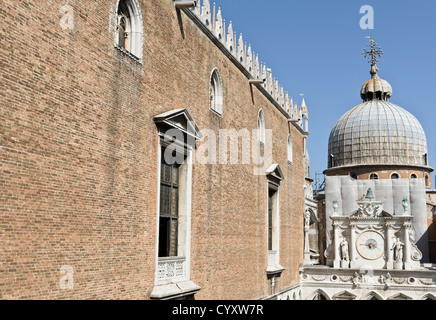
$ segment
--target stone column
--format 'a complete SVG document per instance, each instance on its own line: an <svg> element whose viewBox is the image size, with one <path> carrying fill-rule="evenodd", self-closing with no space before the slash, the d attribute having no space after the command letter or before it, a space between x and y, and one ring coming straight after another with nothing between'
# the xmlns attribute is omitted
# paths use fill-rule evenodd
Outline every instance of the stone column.
<svg viewBox="0 0 436 320"><path fill-rule="evenodd" d="M411 262L411 251L410 236L409 231L411 227L411 223L409 222L405 222L404 225L404 256L403 254L404 262L404 269L406 270L410 270L412 269Z"/></svg>
<svg viewBox="0 0 436 320"><path fill-rule="evenodd" d="M392 239L392 235L393 227L391 223L386 223L386 244L387 256L386 269L394 269L393 262L393 253L392 246L393 248Z"/></svg>
<svg viewBox="0 0 436 320"><path fill-rule="evenodd" d="M339 226L338 222L334 221L332 225L333 225L334 233L334 258L333 267L336 268L340 268L340 263L341 259L340 254L340 250L339 231Z"/></svg>
<svg viewBox="0 0 436 320"><path fill-rule="evenodd" d="M350 222L350 241L351 243L349 247L350 268L354 268L355 260L355 251L356 235L355 231L356 225L354 222Z"/></svg>

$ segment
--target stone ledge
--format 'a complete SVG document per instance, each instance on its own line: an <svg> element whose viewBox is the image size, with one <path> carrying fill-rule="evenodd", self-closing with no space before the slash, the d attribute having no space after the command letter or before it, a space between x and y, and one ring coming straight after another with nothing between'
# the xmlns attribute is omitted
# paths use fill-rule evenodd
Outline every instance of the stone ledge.
<svg viewBox="0 0 436 320"><path fill-rule="evenodd" d="M192 281L188 280L189 281L183 281L164 285L156 286L154 287L150 297L152 299L166 300L189 295L197 293L201 288Z"/></svg>
<svg viewBox="0 0 436 320"><path fill-rule="evenodd" d="M266 270L267 275L275 275L280 274L286 269L279 264L278 265L268 266Z"/></svg>

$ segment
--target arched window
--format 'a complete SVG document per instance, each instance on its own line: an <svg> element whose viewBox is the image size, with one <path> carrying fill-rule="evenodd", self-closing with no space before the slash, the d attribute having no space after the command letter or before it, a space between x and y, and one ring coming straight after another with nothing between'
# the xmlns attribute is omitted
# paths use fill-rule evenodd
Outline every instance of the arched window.
<svg viewBox="0 0 436 320"><path fill-rule="evenodd" d="M377 180L378 179L378 175L376 173L372 173L370 176L370 179L373 180Z"/></svg>
<svg viewBox="0 0 436 320"><path fill-rule="evenodd" d="M217 69L214 69L212 72L210 82L210 109L221 115L223 114L223 93L222 82L221 77Z"/></svg>
<svg viewBox="0 0 436 320"><path fill-rule="evenodd" d="M412 179L417 179L417 175L414 173L412 173L411 176Z"/></svg>
<svg viewBox="0 0 436 320"><path fill-rule="evenodd" d="M391 175L391 179L399 179L399 174L398 173L394 173Z"/></svg>
<svg viewBox="0 0 436 320"><path fill-rule="evenodd" d="M265 136L265 123L264 114L262 109L260 109L258 115L258 138L260 143L265 144L266 137Z"/></svg>
<svg viewBox="0 0 436 320"><path fill-rule="evenodd" d="M431 184L429 175L427 174L425 174L425 185L427 188L431 188Z"/></svg>
<svg viewBox="0 0 436 320"><path fill-rule="evenodd" d="M292 163L293 159L293 155L292 144L291 135L288 135L287 148L288 158L288 162L291 163Z"/></svg>
<svg viewBox="0 0 436 320"><path fill-rule="evenodd" d="M115 41L116 47L129 53L135 60L142 61L143 30L143 26L142 17L139 6L136 0L119 0L117 11L117 23Z"/></svg>

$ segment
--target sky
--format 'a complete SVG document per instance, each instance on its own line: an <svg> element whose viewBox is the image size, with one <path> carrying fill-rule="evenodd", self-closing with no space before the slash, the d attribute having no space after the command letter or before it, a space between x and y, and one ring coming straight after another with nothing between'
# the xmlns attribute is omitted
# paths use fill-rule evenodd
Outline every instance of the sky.
<svg viewBox="0 0 436 320"><path fill-rule="evenodd" d="M436 92L436 0L417 0L413 1L397 0L330 0L274 0L270 1L250 0L215 0L216 8L220 7L227 26L231 20L238 39L241 32L244 40L267 66L272 69L273 77L278 77L279 83L300 106L303 93L309 110L309 127L308 148L311 164L311 178L316 179L315 173L322 173L327 167L329 133L338 119L350 109L361 103L360 92L361 85L370 78L370 66L362 53L368 43L367 36L372 36L385 53L377 65L379 69L378 75L389 82L393 88L393 95L389 101L411 112L422 125L427 137L430 167L436 168L436 110L434 96ZM370 5L374 12L374 29L362 29L360 23L365 14L360 12L361 6ZM432 172L432 183L435 188L435 176Z"/></svg>

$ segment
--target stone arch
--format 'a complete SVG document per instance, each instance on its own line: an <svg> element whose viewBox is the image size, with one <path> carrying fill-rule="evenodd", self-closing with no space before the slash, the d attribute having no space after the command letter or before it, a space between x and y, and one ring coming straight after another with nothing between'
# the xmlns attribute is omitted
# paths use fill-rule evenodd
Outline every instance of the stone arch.
<svg viewBox="0 0 436 320"><path fill-rule="evenodd" d="M436 300L436 296L431 293L428 293L424 295L417 300Z"/></svg>
<svg viewBox="0 0 436 320"><path fill-rule="evenodd" d="M222 79L219 72L217 68L214 68L211 73L210 80L210 93L209 97L210 101L210 109L221 115L223 114L223 88Z"/></svg>
<svg viewBox="0 0 436 320"><path fill-rule="evenodd" d="M135 58L141 62L143 57L143 21L140 7L137 0L118 0L117 2L115 15L116 19L115 45L116 47L129 53Z"/></svg>
<svg viewBox="0 0 436 320"><path fill-rule="evenodd" d="M400 178L400 174L398 172L394 172L390 175L390 179L394 180L392 179L398 179Z"/></svg>
<svg viewBox="0 0 436 320"><path fill-rule="evenodd" d="M396 294L388 298L387 300L413 300L412 298L408 296L403 293L400 293Z"/></svg>
<svg viewBox="0 0 436 320"><path fill-rule="evenodd" d="M318 289L311 294L309 299L307 300L332 300L330 296L323 290L322 289Z"/></svg>
<svg viewBox="0 0 436 320"><path fill-rule="evenodd" d="M345 290L338 293L333 296L333 300L355 300L357 296L350 292L346 290Z"/></svg>
<svg viewBox="0 0 436 320"><path fill-rule="evenodd" d="M426 188L431 188L431 181L430 176L427 172L424 177L425 179L425 184Z"/></svg>
<svg viewBox="0 0 436 320"><path fill-rule="evenodd" d="M362 296L361 300L385 300L383 296L377 292L375 291L372 291Z"/></svg>

